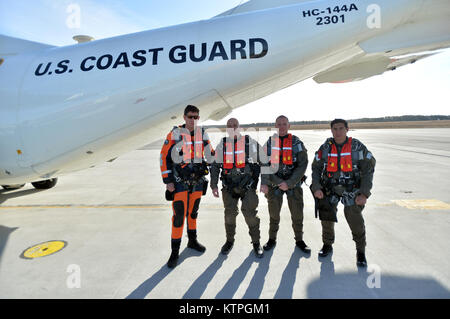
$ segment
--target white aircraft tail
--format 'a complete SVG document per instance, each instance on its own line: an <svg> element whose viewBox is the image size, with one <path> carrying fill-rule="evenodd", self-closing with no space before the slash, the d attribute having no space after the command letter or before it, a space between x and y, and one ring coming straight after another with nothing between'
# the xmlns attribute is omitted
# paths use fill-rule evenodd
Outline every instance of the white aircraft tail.
<svg viewBox="0 0 450 319"><path fill-rule="evenodd" d="M53 47L53 46L37 42L30 41L3 35L0 35L0 56L8 56L15 55L28 52L41 50Z"/></svg>
<svg viewBox="0 0 450 319"><path fill-rule="evenodd" d="M227 11L217 15L217 17L233 15L248 12L266 9L284 6L289 5L293 5L297 3L305 2L309 2L313 0L251 0L247 1L243 0L239 5Z"/></svg>

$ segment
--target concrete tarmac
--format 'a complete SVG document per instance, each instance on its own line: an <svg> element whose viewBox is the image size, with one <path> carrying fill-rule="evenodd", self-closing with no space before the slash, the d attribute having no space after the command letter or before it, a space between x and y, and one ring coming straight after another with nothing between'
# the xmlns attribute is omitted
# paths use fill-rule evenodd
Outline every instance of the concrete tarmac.
<svg viewBox="0 0 450 319"><path fill-rule="evenodd" d="M0 298L237 298L450 298L450 194L450 129L432 129L403 129L351 130L349 135L359 139L371 150L377 160L373 192L363 213L366 223L368 269L358 269L356 265L356 249L340 203L334 253L324 258L318 258L318 252L322 246L320 221L314 218L314 201L307 187L303 186L305 197L304 241L313 249L309 256L296 248L286 200L281 213L282 218L276 247L261 259L254 258L246 224L239 214L235 245L228 256L220 255L220 248L225 242L222 201L213 197L210 190L202 199L198 220L198 240L208 248L203 255L185 247L188 239L184 234L179 265L171 271L165 266L170 253L171 204L165 201L159 166L161 141L129 153L112 162L59 178L56 188L39 192L29 184L16 191L0 190ZM307 185L311 182L310 165L316 150L330 134L329 130L292 132L303 140L310 156ZM28 247L51 240L60 240L67 243L64 249L49 256L32 259L20 258ZM266 199L260 193L261 245L267 241L269 219ZM216 133L210 136L215 144L221 139ZM259 143L264 143L269 133L263 132Z"/></svg>

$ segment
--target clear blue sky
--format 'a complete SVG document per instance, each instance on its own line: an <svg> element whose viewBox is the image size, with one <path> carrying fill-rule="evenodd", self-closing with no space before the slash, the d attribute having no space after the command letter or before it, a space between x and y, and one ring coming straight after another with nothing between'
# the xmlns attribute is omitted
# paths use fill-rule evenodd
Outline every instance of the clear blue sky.
<svg viewBox="0 0 450 319"><path fill-rule="evenodd" d="M362 82L335 85L327 84L319 85L310 80L298 84L236 110L232 115L238 117L242 123L251 123L257 121L271 121L281 113L287 115L292 120L328 120L337 117L354 118L414 114L441 114L450 115L450 50L439 55ZM127 1L109 0L0 0L0 34L56 45L64 45L73 44L72 36L78 34L88 34L98 39L166 26L210 18L239 4L242 0L131 0ZM74 11L68 11L72 3L80 8L80 25L75 28L68 26L67 20Z"/></svg>
<svg viewBox="0 0 450 319"><path fill-rule="evenodd" d="M97 39L161 27L210 18L239 4L242 0L228 0L224 1L212 0L117 0L0 0L0 33L3 34L41 42L47 42L58 45L73 44L72 36L76 34L88 34L93 36ZM66 21L72 12L66 12L71 4L79 5L81 21L80 28L68 28Z"/></svg>

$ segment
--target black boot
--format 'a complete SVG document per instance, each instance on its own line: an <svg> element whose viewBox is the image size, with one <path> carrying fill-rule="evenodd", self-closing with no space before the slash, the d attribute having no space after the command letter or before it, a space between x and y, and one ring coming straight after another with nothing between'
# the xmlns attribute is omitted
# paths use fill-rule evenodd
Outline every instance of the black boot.
<svg viewBox="0 0 450 319"><path fill-rule="evenodd" d="M223 255L227 255L231 250L233 247L234 243L229 241L225 241L227 242L222 246L221 251L221 252Z"/></svg>
<svg viewBox="0 0 450 319"><path fill-rule="evenodd" d="M167 266L172 269L176 267L177 265L178 260L179 256L179 250L172 250L172 252L169 259L167 263Z"/></svg>
<svg viewBox="0 0 450 319"><path fill-rule="evenodd" d="M264 250L269 251L267 250L271 250L274 247L276 246L276 240L272 239L269 239L267 243L264 246Z"/></svg>
<svg viewBox="0 0 450 319"><path fill-rule="evenodd" d="M311 249L307 246L305 242L302 240L303 241L298 241L296 242L296 246L300 248L303 252L307 254L311 253Z"/></svg>
<svg viewBox="0 0 450 319"><path fill-rule="evenodd" d="M261 246L259 242L255 243L253 243L253 247L255 255L258 258L262 258L263 256L263 248Z"/></svg>
<svg viewBox="0 0 450 319"><path fill-rule="evenodd" d="M325 243L319 253L319 257L323 257L327 256L330 252L332 252L333 249L331 245L326 244Z"/></svg>
<svg viewBox="0 0 450 319"><path fill-rule="evenodd" d="M357 252L357 266L360 267L367 267L367 261L365 255L365 253L359 252Z"/></svg>
<svg viewBox="0 0 450 319"><path fill-rule="evenodd" d="M206 249L206 248L197 241L197 236L196 231L189 231L188 234L189 241L188 242L187 247L203 253Z"/></svg>

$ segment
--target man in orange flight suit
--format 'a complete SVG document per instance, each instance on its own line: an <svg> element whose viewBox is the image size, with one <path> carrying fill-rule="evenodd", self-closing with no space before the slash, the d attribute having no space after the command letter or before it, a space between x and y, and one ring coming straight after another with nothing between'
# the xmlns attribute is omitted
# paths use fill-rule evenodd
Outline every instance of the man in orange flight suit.
<svg viewBox="0 0 450 319"><path fill-rule="evenodd" d="M214 152L208 137L203 128L197 126L196 124L200 117L198 108L192 105L189 105L185 108L184 115L185 124L174 128L167 136L161 151L160 158L160 164L163 181L166 185L166 196L173 200L172 208L173 209L171 243L172 252L167 264L168 268L173 268L177 265L185 218L187 221L187 232L189 240L187 247L194 249L200 252L204 252L207 249L197 241L197 224L196 224L201 197L206 191L208 181L205 177L208 173L206 158L212 159Z"/></svg>

